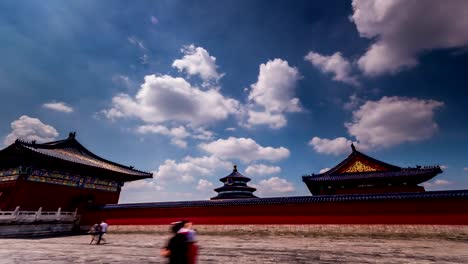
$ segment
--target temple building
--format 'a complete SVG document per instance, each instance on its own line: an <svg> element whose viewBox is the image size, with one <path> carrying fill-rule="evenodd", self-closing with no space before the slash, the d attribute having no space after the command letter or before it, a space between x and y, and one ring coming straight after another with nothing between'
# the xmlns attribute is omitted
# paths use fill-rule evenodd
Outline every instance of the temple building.
<svg viewBox="0 0 468 264"><path fill-rule="evenodd" d="M125 182L139 180L152 177L151 173L136 170L131 166L125 166L102 158L89 151L76 140L75 133L70 133L67 139L47 143L39 144L34 141L30 142L23 141L18 139L11 145L0 151L0 210L10 210L19 206L23 210L37 210L40 206L45 210L56 210L60 207L65 210L81 210L91 205L117 204L121 189Z"/></svg>
<svg viewBox="0 0 468 264"><path fill-rule="evenodd" d="M220 180L224 185L221 187L214 190L219 194L215 197L212 197L211 200L228 199L253 198L257 198L253 193L256 189L246 185L251 179L245 176L238 172L236 164L234 166L232 173L220 179Z"/></svg>
<svg viewBox="0 0 468 264"><path fill-rule="evenodd" d="M439 166L423 167L419 166L412 168L403 168L380 161L366 155L356 150L355 146L351 144L352 153L344 160L334 167L323 173L303 176L303 181L313 195L353 194L380 193L422 192L425 191L424 187L418 185L433 178L442 171Z"/></svg>

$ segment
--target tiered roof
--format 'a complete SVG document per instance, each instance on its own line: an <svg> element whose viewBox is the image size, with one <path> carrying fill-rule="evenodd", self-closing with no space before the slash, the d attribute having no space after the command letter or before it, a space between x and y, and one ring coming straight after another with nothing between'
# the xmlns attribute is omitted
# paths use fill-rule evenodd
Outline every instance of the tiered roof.
<svg viewBox="0 0 468 264"><path fill-rule="evenodd" d="M215 197L211 198L212 200L223 199L228 199L251 198L257 198L253 193L256 189L246 185L251 179L245 176L238 172L236 164L234 167L232 173L219 180L225 184L221 187L214 190L219 194Z"/></svg>
<svg viewBox="0 0 468 264"><path fill-rule="evenodd" d="M105 159L98 156L87 149L76 140L75 133L70 133L68 138L61 140L39 144L34 141L30 142L18 139L11 145L0 151L0 156L4 157L12 155L12 150L17 155L21 153L35 156L60 162L74 166L79 166L94 169L103 170L127 181L138 180L148 178L152 178L152 173L137 170L132 167L119 164Z"/></svg>

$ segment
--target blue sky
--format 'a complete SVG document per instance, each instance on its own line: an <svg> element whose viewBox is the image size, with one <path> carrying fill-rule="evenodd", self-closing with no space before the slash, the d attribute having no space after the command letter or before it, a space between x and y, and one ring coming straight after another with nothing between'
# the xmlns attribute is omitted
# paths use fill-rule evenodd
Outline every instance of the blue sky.
<svg viewBox="0 0 468 264"><path fill-rule="evenodd" d="M423 9L420 1L356 1L184 1L139 1L131 4L126 1L48 1L47 6L35 1L0 1L0 107L0 134L4 147L19 137L47 141L66 137L70 131L76 131L78 140L95 153L108 159L154 173L154 179L125 185L120 202L205 199L216 195L212 190L222 184L217 180L231 172L233 164L238 164L240 171L251 178L259 196L310 195L300 177L335 165L349 154L352 141L360 151L398 166L442 165L445 172L425 185L430 190L468 188L468 124L466 116L468 49L468 2L461 0L442 4L435 0L425 1Z"/></svg>

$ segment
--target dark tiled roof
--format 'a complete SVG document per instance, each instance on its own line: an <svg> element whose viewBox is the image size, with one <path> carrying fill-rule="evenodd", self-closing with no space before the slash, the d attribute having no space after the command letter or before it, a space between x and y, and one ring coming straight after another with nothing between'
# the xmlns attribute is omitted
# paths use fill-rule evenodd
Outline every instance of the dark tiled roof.
<svg viewBox="0 0 468 264"><path fill-rule="evenodd" d="M314 182L350 181L372 179L381 179L392 178L392 179L413 177L418 176L423 178L428 177L432 178L437 174L442 172L440 167L430 167L426 168L404 168L398 171L378 172L373 172L354 174L343 174L335 175L323 174L308 176L303 176L303 181Z"/></svg>
<svg viewBox="0 0 468 264"><path fill-rule="evenodd" d="M420 200L443 199L468 199L468 190L460 190L458 191L441 191L414 193L395 193L373 194L338 195L303 196L291 197L261 198L222 200L183 201L167 202L145 203L121 204L112 204L99 207L95 208L101 210L124 209L151 208L179 208L202 207L229 206L269 205L292 204L307 204L312 203L335 202L373 201L400 200Z"/></svg>
<svg viewBox="0 0 468 264"><path fill-rule="evenodd" d="M425 181L430 179L443 171L437 166L429 167L403 168L390 164L381 161L364 154L356 150L354 146L352 146L352 153L337 165L325 172L320 174L307 175L302 177L304 182L336 182L349 181L372 180L390 179L394 180L406 178L411 178L416 180L419 179ZM339 173L355 160L364 160L385 169L383 171L367 172L343 173Z"/></svg>
<svg viewBox="0 0 468 264"><path fill-rule="evenodd" d="M319 175L333 175L343 167L353 160L358 158L369 161L372 163L376 164L387 169L387 171L397 171L401 169L400 167L383 162L379 160L373 158L363 153L358 151L352 145L352 153L337 165L329 170Z"/></svg>
<svg viewBox="0 0 468 264"><path fill-rule="evenodd" d="M248 193L250 194L244 193L237 193L233 194L225 193L220 193L215 197L211 198L211 200L228 199L242 199L259 198L256 196L252 194L254 193Z"/></svg>
<svg viewBox="0 0 468 264"><path fill-rule="evenodd" d="M29 142L21 140L16 140L15 144L27 151L28 151L70 162L103 169L107 170L132 176L138 179L151 178L153 174L146 172L140 171L102 158L92 153L83 146L75 139L74 134L70 134L69 138L62 140L40 144L33 142Z"/></svg>
<svg viewBox="0 0 468 264"><path fill-rule="evenodd" d="M223 186L215 189L216 192L220 192L229 190L230 191L248 191L253 192L257 189L249 186L244 186L234 185L232 186L226 185Z"/></svg>
<svg viewBox="0 0 468 264"><path fill-rule="evenodd" d="M228 175L220 179L220 181L224 182L227 181L228 178L230 178L242 180L246 182L250 181L251 179L245 176L238 172L237 167L235 164L233 171Z"/></svg>

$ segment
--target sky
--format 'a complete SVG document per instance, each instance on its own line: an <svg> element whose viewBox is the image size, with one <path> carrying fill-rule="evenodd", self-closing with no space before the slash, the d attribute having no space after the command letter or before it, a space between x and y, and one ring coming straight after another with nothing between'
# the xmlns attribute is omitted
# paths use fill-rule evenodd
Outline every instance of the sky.
<svg viewBox="0 0 468 264"><path fill-rule="evenodd" d="M71 131L76 131L78 140L92 152L107 159L153 173L153 179L124 184L119 203L208 199L216 195L213 189L222 185L218 180L231 172L233 164L237 164L240 172L252 179L250 185L257 188L256 195L262 197L310 195L301 176L323 171L336 165L351 152L351 142L360 151L380 160L402 167L421 165L440 165L444 172L425 184L427 190L468 189L468 105L468 1L460 0L316 1L243 0L155 1L48 1L46 5L39 1L5 1L0 1L0 142L5 148L17 138L42 142L66 138Z"/></svg>

